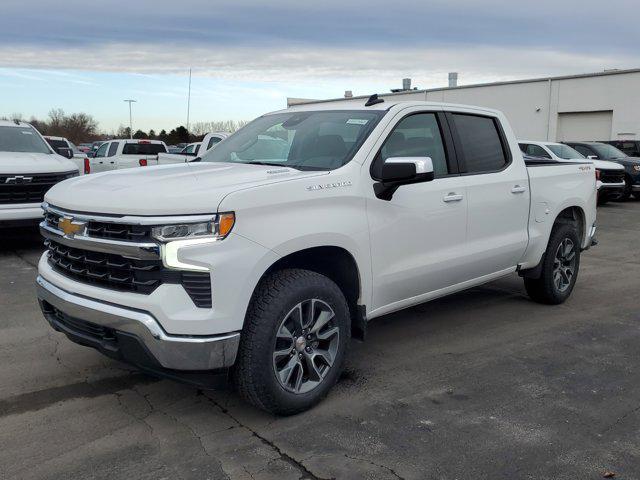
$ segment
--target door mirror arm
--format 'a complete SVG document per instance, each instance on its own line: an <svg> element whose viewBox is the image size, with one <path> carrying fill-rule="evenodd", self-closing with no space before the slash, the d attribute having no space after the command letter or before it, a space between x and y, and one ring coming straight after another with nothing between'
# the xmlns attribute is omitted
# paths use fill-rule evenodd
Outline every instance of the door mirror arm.
<svg viewBox="0 0 640 480"><path fill-rule="evenodd" d="M392 199L394 194L400 186L431 181L433 180L435 176L432 159L429 157L393 157L388 159L383 163L381 178L373 186L376 197L382 200L389 201Z"/></svg>

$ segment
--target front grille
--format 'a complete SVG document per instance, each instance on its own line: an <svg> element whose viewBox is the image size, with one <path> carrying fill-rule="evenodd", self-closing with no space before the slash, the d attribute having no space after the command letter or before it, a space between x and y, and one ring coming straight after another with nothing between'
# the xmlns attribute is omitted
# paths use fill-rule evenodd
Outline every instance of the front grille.
<svg viewBox="0 0 640 480"><path fill-rule="evenodd" d="M123 257L119 255L88 251L66 246L48 239L45 244L48 248L50 264L58 271L71 278L87 283L95 284L113 289L146 294L152 293L163 281L167 283L180 283L179 272L175 273L162 268L162 262L158 260L136 260Z"/></svg>
<svg viewBox="0 0 640 480"><path fill-rule="evenodd" d="M600 170L600 179L602 183L621 183L625 181L625 176L624 171Z"/></svg>
<svg viewBox="0 0 640 480"><path fill-rule="evenodd" d="M77 171L60 173L50 174L0 174L0 204L42 203L46 192L54 185L59 182L78 175Z"/></svg>
<svg viewBox="0 0 640 480"><path fill-rule="evenodd" d="M48 260L53 269L63 275L77 281L110 289L138 293L148 295L163 283L176 284L181 284L196 306L200 308L212 308L210 275L206 272L184 272L166 269L163 265L161 260L142 260L126 258L119 255L96 252L69 247L52 240L46 240L45 244L48 249Z"/></svg>
<svg viewBox="0 0 640 480"><path fill-rule="evenodd" d="M107 222L102 222L90 220L87 225L86 234L91 237L96 238L119 240L125 241L144 242L152 240L151 233L152 226L135 225ZM48 226L57 229L59 220L62 215L47 211L45 214L45 221Z"/></svg>

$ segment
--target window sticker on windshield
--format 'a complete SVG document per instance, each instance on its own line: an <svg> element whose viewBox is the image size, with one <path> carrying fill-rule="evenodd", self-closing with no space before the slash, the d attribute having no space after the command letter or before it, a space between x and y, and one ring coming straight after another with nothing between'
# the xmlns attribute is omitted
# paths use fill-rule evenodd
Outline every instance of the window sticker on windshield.
<svg viewBox="0 0 640 480"><path fill-rule="evenodd" d="M348 119L346 122L346 124L360 125L365 125L367 124L369 120L367 119Z"/></svg>
<svg viewBox="0 0 640 480"><path fill-rule="evenodd" d="M23 131L20 133L27 135L32 135L33 133L29 131Z"/></svg>

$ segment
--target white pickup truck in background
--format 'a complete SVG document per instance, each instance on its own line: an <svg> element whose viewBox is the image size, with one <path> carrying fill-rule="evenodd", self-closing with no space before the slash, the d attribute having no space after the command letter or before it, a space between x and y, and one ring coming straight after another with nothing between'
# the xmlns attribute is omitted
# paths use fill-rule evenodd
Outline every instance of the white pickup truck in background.
<svg viewBox="0 0 640 480"><path fill-rule="evenodd" d="M160 165L180 163L190 162L196 157L204 155L205 153L213 148L220 142L231 134L227 132L213 132L206 135L201 142L197 142L189 144L180 152L176 154L162 153L158 155L158 164Z"/></svg>
<svg viewBox="0 0 640 480"><path fill-rule="evenodd" d="M528 167L504 114L489 109L439 103L382 101L374 96L361 106L350 102L299 106L259 117L194 162L159 167L145 171L133 169L69 180L47 192L45 220L40 225L48 248L39 261L38 295L42 311L52 327L73 340L148 371L206 386L204 372L228 372L243 397L260 408L280 414L297 413L318 403L337 381L352 337L363 339L368 320L515 273L523 276L527 293L534 301L556 305L567 300L577 281L581 252L595 243L596 179L593 163L534 162Z"/></svg>
<svg viewBox="0 0 640 480"><path fill-rule="evenodd" d="M164 142L157 140L120 139L116 140L107 141L100 146L93 157L89 159L89 171L84 173L97 173L105 171L158 165L158 155L167 152L167 148Z"/></svg>
<svg viewBox="0 0 640 480"><path fill-rule="evenodd" d="M43 212L41 206L46 191L58 182L78 175L78 168L74 163L55 152L34 127L24 122L0 120L0 228L28 225L34 225L42 218Z"/></svg>
<svg viewBox="0 0 640 480"><path fill-rule="evenodd" d="M43 135L43 137L55 152L74 162L78 168L80 174L86 173L89 163L89 159L88 155L80 151L77 146L64 137Z"/></svg>

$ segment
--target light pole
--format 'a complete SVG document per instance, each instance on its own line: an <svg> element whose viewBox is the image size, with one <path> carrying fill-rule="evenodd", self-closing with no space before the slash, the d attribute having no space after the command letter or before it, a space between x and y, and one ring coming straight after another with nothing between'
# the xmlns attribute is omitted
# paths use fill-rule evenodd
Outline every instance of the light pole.
<svg viewBox="0 0 640 480"><path fill-rule="evenodd" d="M187 108L187 116L186 127L188 133L189 131L190 111L190 105L191 85L191 80L192 70L190 67L189 72L188 95Z"/></svg>
<svg viewBox="0 0 640 480"><path fill-rule="evenodd" d="M130 139L132 139L133 132L132 129L132 103L136 103L136 100L130 99L125 99L124 102L127 102L129 105L129 109L130 129Z"/></svg>

